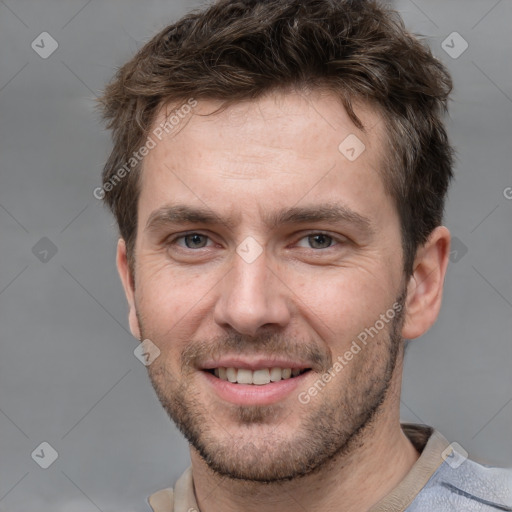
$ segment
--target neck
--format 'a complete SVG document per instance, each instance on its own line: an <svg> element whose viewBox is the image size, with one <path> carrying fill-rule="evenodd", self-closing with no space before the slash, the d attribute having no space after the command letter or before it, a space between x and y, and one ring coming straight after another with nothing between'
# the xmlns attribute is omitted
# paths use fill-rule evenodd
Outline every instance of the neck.
<svg viewBox="0 0 512 512"><path fill-rule="evenodd" d="M395 379L379 412L352 441L348 451L341 456L334 457L315 472L295 480L271 483L249 482L227 478L212 471L194 449L190 450L196 499L201 512L236 512L242 510L249 512L266 512L275 511L277 505L280 512L292 512L298 509L311 510L355 512L369 509L392 490L404 478L420 455L400 428L399 411L400 385Z"/></svg>

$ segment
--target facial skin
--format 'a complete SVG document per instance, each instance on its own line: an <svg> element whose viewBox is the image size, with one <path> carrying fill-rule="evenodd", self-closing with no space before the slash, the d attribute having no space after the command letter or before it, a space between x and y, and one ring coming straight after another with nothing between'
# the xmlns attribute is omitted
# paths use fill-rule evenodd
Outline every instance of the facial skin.
<svg viewBox="0 0 512 512"><path fill-rule="evenodd" d="M201 511L251 509L246 500L251 495L260 511L279 501L279 510L293 509L296 497L303 493L302 504L318 493L312 509L335 510L335 495L343 493L344 510L362 510L384 496L406 474L418 456L399 426L399 398L402 369L402 337L412 339L429 329L439 310L449 248L449 234L445 227L436 228L427 244L418 251L413 276L404 277L399 217L392 200L386 193L379 170L385 148L381 118L362 104L355 109L368 131L358 131L335 96L317 91L308 95L275 93L255 101L235 104L222 112L208 116L220 103L201 100L186 124L157 144L144 161L139 202L134 276L130 275L124 242L118 245L118 266L130 307L129 319L133 334L140 339L150 339L162 353L147 369L160 401L190 441L196 495ZM236 402L222 395L205 369L229 357L256 367L284 366L283 359L310 370L298 378L295 389L276 400L261 399L263 386L236 384L258 389L259 396ZM402 304L402 311L380 329L324 388L306 404L298 400L350 347L359 334L376 323L395 304ZM345 219L269 224L281 211L307 208L317 212L326 205L344 208ZM165 210L178 205L205 210L218 220L212 225L200 220L171 223ZM349 134L356 134L367 149L354 161L349 161L337 148ZM236 250L247 246L247 237L252 237L263 252L249 263ZM221 485L223 476L229 476L230 485ZM372 491L357 492L357 485ZM284 491L276 498L276 486Z"/></svg>

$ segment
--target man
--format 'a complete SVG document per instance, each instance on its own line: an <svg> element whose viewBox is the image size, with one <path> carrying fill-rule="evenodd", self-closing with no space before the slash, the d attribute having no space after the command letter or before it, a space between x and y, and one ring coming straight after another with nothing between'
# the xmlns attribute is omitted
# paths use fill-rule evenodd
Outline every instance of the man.
<svg viewBox="0 0 512 512"><path fill-rule="evenodd" d="M184 18L155 36L119 72L102 97L103 114L113 132L114 148L105 168L100 194L115 214L120 230L117 264L129 304L129 328L143 344L150 379L163 406L190 443L191 466L173 487L154 493L148 500L154 511L379 511L512 510L512 473L480 466L433 428L424 425L400 424L399 411L404 344L428 331L439 313L451 235L441 223L445 196L452 174L452 153L442 120L452 83L446 69L405 28L397 15L373 1L327 0L223 0Z"/></svg>

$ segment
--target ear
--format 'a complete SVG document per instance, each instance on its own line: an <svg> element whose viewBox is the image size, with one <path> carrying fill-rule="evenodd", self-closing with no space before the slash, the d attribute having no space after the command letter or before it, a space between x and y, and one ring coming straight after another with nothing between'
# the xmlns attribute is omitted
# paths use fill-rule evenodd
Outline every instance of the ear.
<svg viewBox="0 0 512 512"><path fill-rule="evenodd" d="M417 250L413 268L413 273L409 279L406 302L405 318L401 336L406 339L413 339L422 335L434 324L440 311L444 281L450 253L450 232L445 226L439 226L433 230L426 243Z"/></svg>
<svg viewBox="0 0 512 512"><path fill-rule="evenodd" d="M130 268L127 257L126 246L124 239L120 238L118 242L117 249L116 264L122 282L129 307L129 323L130 329L134 337L141 340L141 335L139 323L137 318L134 294L134 280L130 270Z"/></svg>

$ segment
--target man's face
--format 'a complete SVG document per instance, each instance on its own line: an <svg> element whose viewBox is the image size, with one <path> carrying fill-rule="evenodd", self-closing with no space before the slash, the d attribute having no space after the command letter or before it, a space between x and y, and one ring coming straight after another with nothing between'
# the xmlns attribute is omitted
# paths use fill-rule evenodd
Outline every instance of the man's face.
<svg viewBox="0 0 512 512"><path fill-rule="evenodd" d="M221 112L205 117L220 104L201 101L183 127L163 139L146 157L142 174L135 256L135 283L131 315L132 330L143 339L149 339L162 351L147 370L162 404L212 470L235 477L263 481L289 478L310 472L337 453L342 453L365 425L374 420L392 380L400 341L401 317L388 314L403 299L404 283L399 217L391 199L385 191L380 170L384 153L381 118L368 109L355 109L367 128L365 135L354 126L336 97L314 93L307 97L292 93L271 95L259 100L236 104ZM350 147L343 154L337 147L352 133L365 144L365 150L352 162ZM361 349L334 371L329 383L319 386L323 374L353 346L354 339ZM213 222L201 215L177 220L176 212L183 214L187 209L207 212ZM318 216L337 206L339 217ZM226 382L227 377L253 383Z"/></svg>

